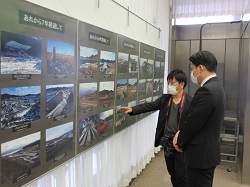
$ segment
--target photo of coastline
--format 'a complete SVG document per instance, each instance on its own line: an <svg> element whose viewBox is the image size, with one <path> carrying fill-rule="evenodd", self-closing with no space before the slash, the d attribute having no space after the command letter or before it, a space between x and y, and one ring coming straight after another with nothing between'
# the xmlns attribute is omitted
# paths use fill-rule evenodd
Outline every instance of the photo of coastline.
<svg viewBox="0 0 250 187"><path fill-rule="evenodd" d="M70 122L65 124L57 126L52 128L46 129L46 161L53 159L56 161L59 160L65 156L67 152L71 150L73 146L73 122Z"/></svg>
<svg viewBox="0 0 250 187"><path fill-rule="evenodd" d="M26 87L19 87L5 88L1 88L1 129L5 129L15 127L26 123L40 120L40 103L41 87L39 86L30 86Z"/></svg>
<svg viewBox="0 0 250 187"><path fill-rule="evenodd" d="M99 59L98 53L98 49L89 48L81 46L80 47L80 57L79 61L80 66L79 70L80 74L87 75L92 75L97 74L97 67Z"/></svg>
<svg viewBox="0 0 250 187"><path fill-rule="evenodd" d="M42 39L40 38L29 36L2 31L1 34L1 54L0 52L1 60L1 74L41 74L42 64L41 54L42 50Z"/></svg>
<svg viewBox="0 0 250 187"><path fill-rule="evenodd" d="M56 41L52 40L48 40L47 43L47 74L61 75L74 74L74 64L75 64L74 60L75 50L75 46L72 44Z"/></svg>
<svg viewBox="0 0 250 187"><path fill-rule="evenodd" d="M41 134L42 133L38 132L23 137L6 142L1 144L1 173L2 183L9 181L16 181L21 180L23 176L28 176L32 169L40 165L41 164L40 157L41 153L40 148L41 138Z"/></svg>

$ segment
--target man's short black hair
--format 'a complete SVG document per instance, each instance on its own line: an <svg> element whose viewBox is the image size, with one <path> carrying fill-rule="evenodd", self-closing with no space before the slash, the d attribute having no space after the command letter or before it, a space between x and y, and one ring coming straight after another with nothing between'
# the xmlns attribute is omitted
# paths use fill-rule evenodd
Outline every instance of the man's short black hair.
<svg viewBox="0 0 250 187"><path fill-rule="evenodd" d="M167 77L167 81L171 80L169 81L173 80L174 77L178 82L179 83L184 82L184 89L187 83L187 77L185 73L181 70L180 69L176 69L174 70L173 70L169 73Z"/></svg>
<svg viewBox="0 0 250 187"><path fill-rule="evenodd" d="M196 67L200 65L202 65L206 67L206 69L210 72L216 72L217 64L217 60L213 53L212 53L208 51L200 51L192 55L189 59Z"/></svg>

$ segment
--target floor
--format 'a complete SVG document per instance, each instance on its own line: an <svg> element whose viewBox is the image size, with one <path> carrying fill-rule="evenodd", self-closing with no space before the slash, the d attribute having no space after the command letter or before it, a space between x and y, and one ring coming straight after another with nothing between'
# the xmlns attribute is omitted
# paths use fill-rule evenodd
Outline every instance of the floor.
<svg viewBox="0 0 250 187"><path fill-rule="evenodd" d="M151 161L142 172L141 174L131 181L129 187L168 187L172 186L171 183L166 167L164 158L163 153L163 151L160 151ZM234 167L230 173L226 170L229 168L229 164L225 163L222 163L221 165L216 168L215 173L213 187L250 187L250 185L245 185L239 184L237 177L237 174Z"/></svg>

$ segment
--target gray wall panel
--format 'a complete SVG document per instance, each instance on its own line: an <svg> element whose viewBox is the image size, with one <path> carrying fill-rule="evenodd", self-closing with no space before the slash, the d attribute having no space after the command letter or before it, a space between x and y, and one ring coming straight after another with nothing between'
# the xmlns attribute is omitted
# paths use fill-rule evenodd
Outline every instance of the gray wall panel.
<svg viewBox="0 0 250 187"><path fill-rule="evenodd" d="M189 80L189 61L190 45L190 41L176 41L176 45L175 58L174 69L182 69L186 74ZM185 91L186 92L188 92L188 86L186 86Z"/></svg>
<svg viewBox="0 0 250 187"><path fill-rule="evenodd" d="M226 104L226 108L227 110L231 110L235 112L237 115L238 109L238 93L239 77L238 72L239 62L238 64L239 58L239 39L229 39L227 40L226 41L226 45L225 64L225 70L224 83L224 87L226 94L227 101Z"/></svg>

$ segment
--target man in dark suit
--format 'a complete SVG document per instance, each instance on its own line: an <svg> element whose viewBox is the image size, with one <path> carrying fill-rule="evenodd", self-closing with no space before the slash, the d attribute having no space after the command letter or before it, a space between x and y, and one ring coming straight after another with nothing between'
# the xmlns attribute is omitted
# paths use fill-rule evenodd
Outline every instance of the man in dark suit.
<svg viewBox="0 0 250 187"><path fill-rule="evenodd" d="M180 129L176 134L173 140L173 144L176 150L184 152L184 160L186 167L186 174L189 187L211 187L213 183L214 169L215 171L216 166L220 164L220 128L224 119L225 105L225 94L223 89L216 76L217 61L214 55L208 51L199 51L191 56L189 60L191 61L191 80L195 83L200 85L200 87L196 92L194 96L184 122Z"/></svg>
<svg viewBox="0 0 250 187"><path fill-rule="evenodd" d="M187 76L182 70L176 69L169 73L167 78L168 84L168 94L164 94L159 98L155 101L148 103L141 104L133 107L120 107L119 111L128 113L130 115L136 115L147 112L160 110L159 111L158 121L155 136L155 147L161 145L164 147L165 159L167 168L170 175L171 180L173 187L187 187L187 184L185 170L185 166L183 158L183 153L180 153L175 150L174 149L172 142L173 137L182 125L187 111L191 103L192 97L185 93L184 89L187 83Z"/></svg>

